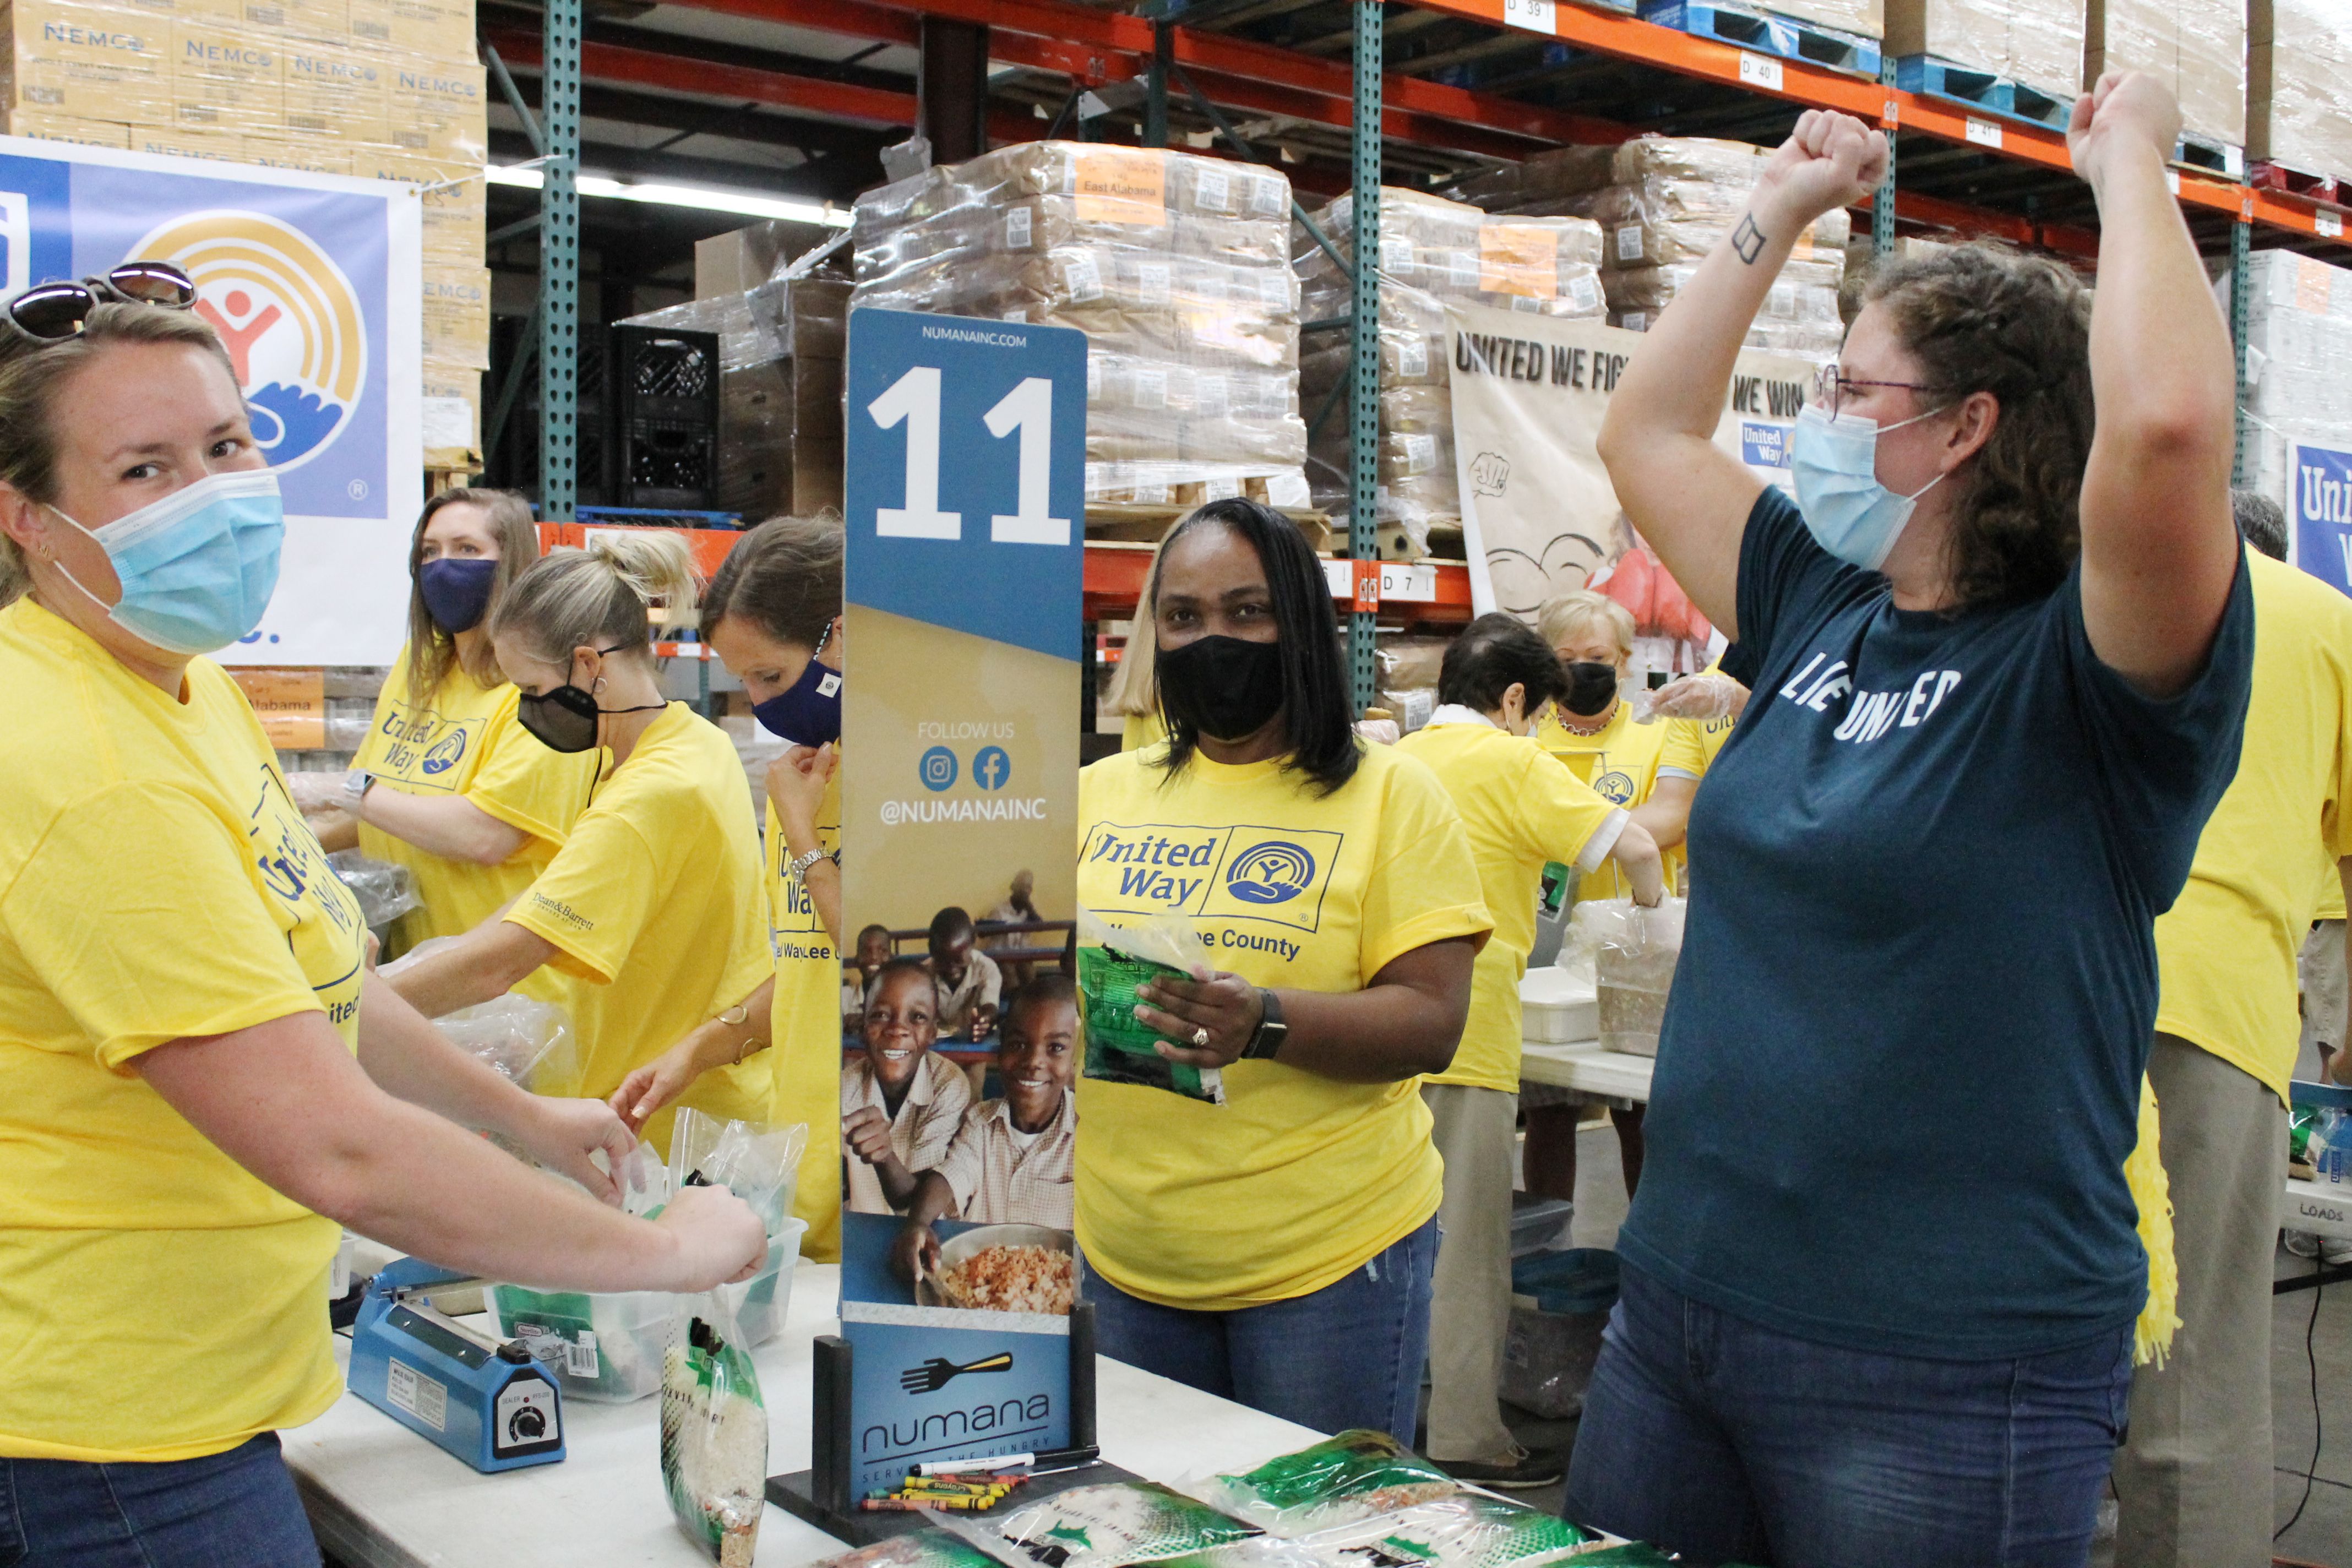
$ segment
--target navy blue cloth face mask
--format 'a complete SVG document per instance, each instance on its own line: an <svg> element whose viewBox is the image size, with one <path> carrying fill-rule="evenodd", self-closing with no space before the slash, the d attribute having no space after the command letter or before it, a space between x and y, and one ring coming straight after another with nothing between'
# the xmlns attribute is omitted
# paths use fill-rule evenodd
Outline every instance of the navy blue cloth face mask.
<svg viewBox="0 0 2352 1568"><path fill-rule="evenodd" d="M495 559L443 557L420 563L416 574L417 587L428 616L441 630L454 637L479 626L487 612L499 563Z"/></svg>
<svg viewBox="0 0 2352 1568"><path fill-rule="evenodd" d="M754 718L771 732L794 744L818 748L840 739L843 672L824 667L817 658L830 639L834 624L828 623L801 675L791 687L752 707Z"/></svg>

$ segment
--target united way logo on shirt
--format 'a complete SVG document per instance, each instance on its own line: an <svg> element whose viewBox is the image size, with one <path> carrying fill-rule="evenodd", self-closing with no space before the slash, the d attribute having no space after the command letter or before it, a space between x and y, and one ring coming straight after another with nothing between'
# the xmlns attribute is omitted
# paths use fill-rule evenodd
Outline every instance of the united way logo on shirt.
<svg viewBox="0 0 2352 1568"><path fill-rule="evenodd" d="M421 769L427 776L436 776L448 771L461 760L467 747L468 738L467 731L461 727L430 747L425 753Z"/></svg>
<svg viewBox="0 0 2352 1568"><path fill-rule="evenodd" d="M1632 805L1634 790L1633 782L1631 776L1622 771L1611 770L1591 780L1591 787L1595 792L1617 805L1625 806Z"/></svg>
<svg viewBox="0 0 2352 1568"><path fill-rule="evenodd" d="M1079 900L1087 907L1102 913L1149 916L1178 910L1197 920L1265 923L1314 932L1345 835L1331 831L1243 825L1225 826L1097 823L1081 851Z"/></svg>

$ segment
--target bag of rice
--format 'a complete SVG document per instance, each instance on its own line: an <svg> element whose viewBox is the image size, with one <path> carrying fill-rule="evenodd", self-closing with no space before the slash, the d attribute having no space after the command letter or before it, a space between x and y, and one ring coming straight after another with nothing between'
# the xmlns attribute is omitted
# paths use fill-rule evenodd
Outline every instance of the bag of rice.
<svg viewBox="0 0 2352 1568"><path fill-rule="evenodd" d="M1114 927L1089 910L1078 914L1077 978L1086 1043L1085 1075L1097 1080L1142 1085L1220 1105L1225 1103L1220 1069L1178 1065L1157 1055L1156 1045L1167 1037L1137 1020L1137 987L1162 977L1188 978L1195 967L1214 968L1196 933L1181 915L1162 915L1131 926Z"/></svg>
<svg viewBox="0 0 2352 1568"><path fill-rule="evenodd" d="M816 1563L811 1568L1005 1568L999 1560L948 1531L930 1529L892 1538Z"/></svg>
<svg viewBox="0 0 2352 1568"><path fill-rule="evenodd" d="M1385 1514L1459 1491L1459 1484L1437 1468L1406 1449L1388 1434L1360 1429L1346 1432L1297 1452L1278 1458L1243 1475L1216 1475L1198 1489L1198 1495L1217 1508L1285 1537L1305 1536L1374 1515Z"/></svg>
<svg viewBox="0 0 2352 1568"><path fill-rule="evenodd" d="M1132 1481L1075 1489L1023 1508L1000 1520L950 1516L943 1524L999 1555L1010 1548L1014 1561L1030 1560L1046 1568L1118 1568L1190 1556L1248 1539L1261 1532L1158 1483Z"/></svg>
<svg viewBox="0 0 2352 1568"><path fill-rule="evenodd" d="M1486 1493L1463 1490L1346 1526L1295 1544L1340 1556L1371 1550L1395 1563L1417 1564L1422 1568L1528 1568L1570 1557L1582 1568L1586 1552L1601 1544L1602 1537L1548 1512Z"/></svg>
<svg viewBox="0 0 2352 1568"><path fill-rule="evenodd" d="M755 1370L725 1300L716 1292L685 1299L674 1317L674 1336L665 1358L660 1415L660 1458L663 1479L674 1517L686 1536L723 1568L751 1568L765 1498L768 1420Z"/></svg>

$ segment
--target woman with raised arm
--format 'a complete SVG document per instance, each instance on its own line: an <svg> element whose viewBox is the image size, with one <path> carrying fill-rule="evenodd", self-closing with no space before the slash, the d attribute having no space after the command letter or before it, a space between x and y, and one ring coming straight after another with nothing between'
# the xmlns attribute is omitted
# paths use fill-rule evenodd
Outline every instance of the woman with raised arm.
<svg viewBox="0 0 2352 1568"><path fill-rule="evenodd" d="M1589 1394L1566 1495L1570 1516L1702 1559L1811 1564L2082 1564L2124 1414L2149 1269L2126 1177L2158 990L2151 923L2182 887L2204 819L2235 772L2253 627L2229 502L2233 382L2229 339L2164 174L2179 113L2153 79L2112 73L2075 107L2069 143L2103 214L2097 308L2059 266L1973 245L1883 268L1791 446L1795 504L1711 444L1742 336L1803 226L1872 192L1888 156L1883 137L1846 116L1808 111L1769 163L1744 218L1656 324L1617 389L1601 447L1628 515L1734 647L1723 668L1755 691L1692 813L1696 879L1647 1121L1654 1158L1620 1239L1625 1283Z"/></svg>

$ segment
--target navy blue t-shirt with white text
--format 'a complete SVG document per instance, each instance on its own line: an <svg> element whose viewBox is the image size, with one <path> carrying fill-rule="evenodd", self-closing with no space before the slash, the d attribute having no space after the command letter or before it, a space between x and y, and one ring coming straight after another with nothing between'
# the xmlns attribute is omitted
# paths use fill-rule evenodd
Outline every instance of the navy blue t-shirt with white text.
<svg viewBox="0 0 2352 1568"><path fill-rule="evenodd" d="M2205 670L2184 694L2151 700L2096 658L2083 626L2079 568L2047 599L1955 616L1895 609L1885 577L1840 563L1816 545L1787 497L1768 488L1750 512L1737 581L1740 640L1723 665L1755 693L1697 796L1689 825L1692 889L1686 931L1656 1063L1643 1180L1619 1243L1626 1259L1687 1295L1785 1333L1862 1351L1989 1360L2060 1350L2132 1322L2145 1300L2147 1271L2122 1168L2136 1142L2138 1094L2158 995L2152 924L2183 886L2203 824L2236 771L2252 653L2252 605L2242 568Z"/></svg>

